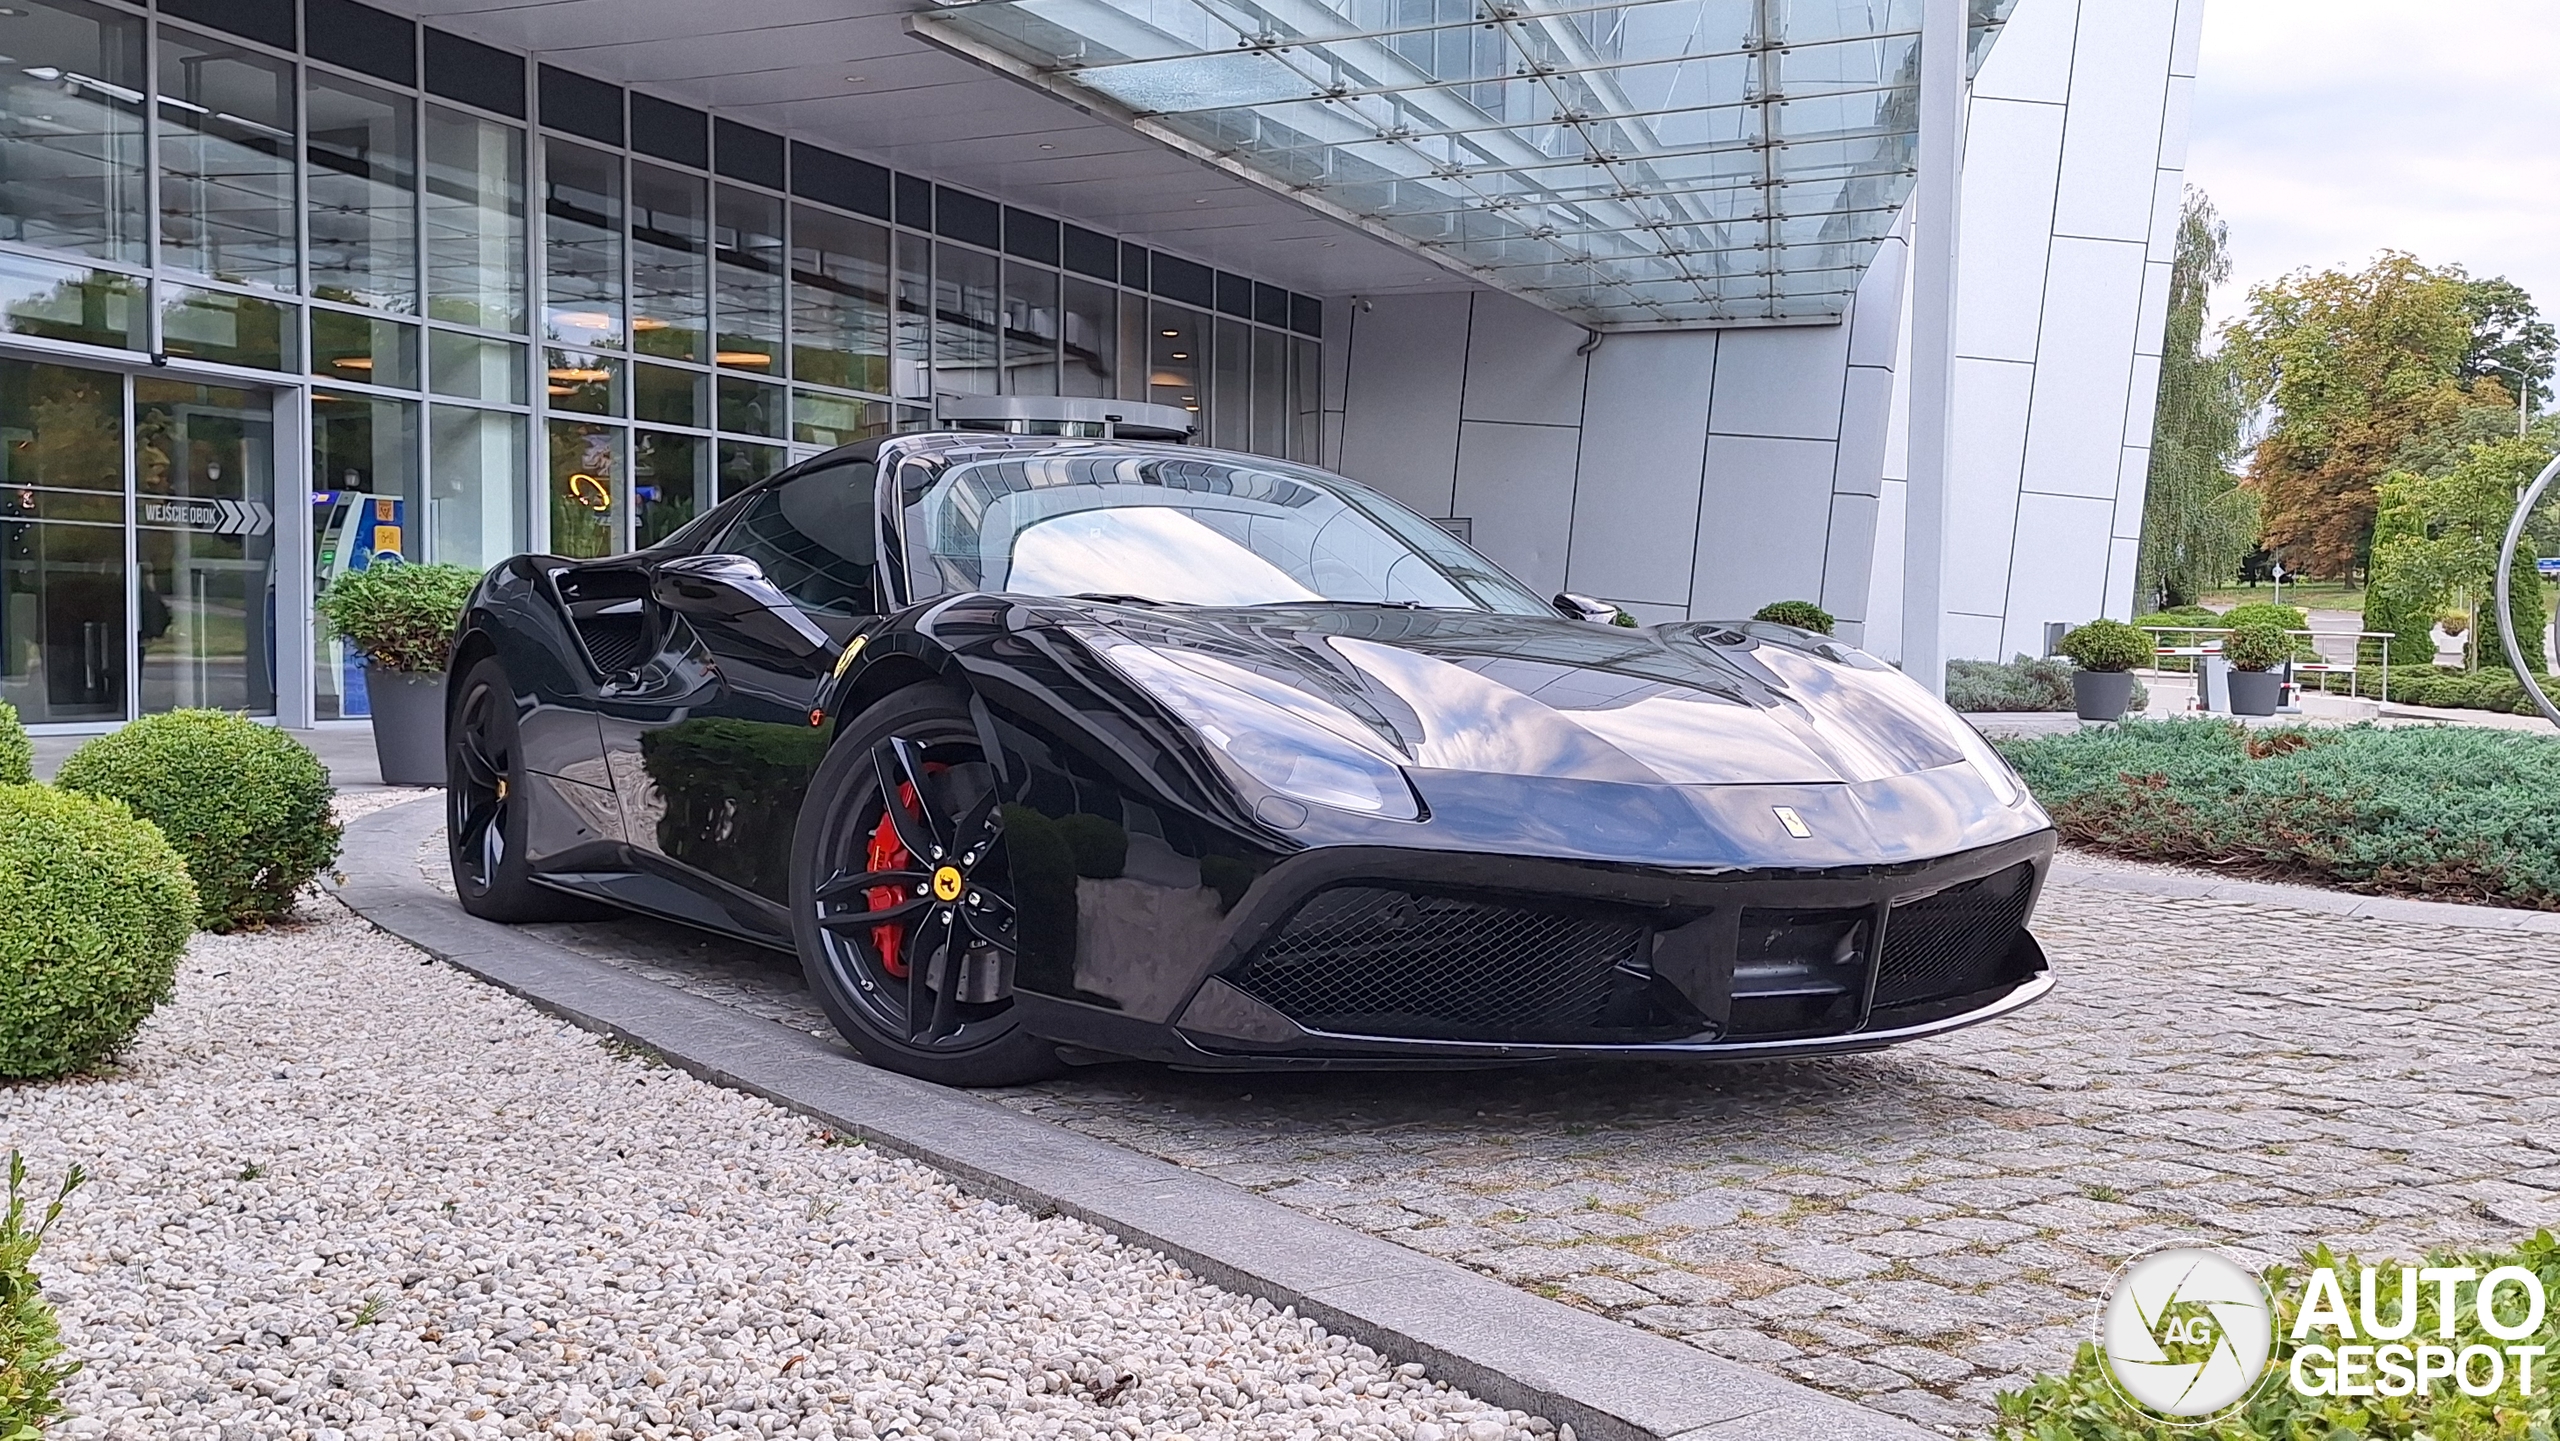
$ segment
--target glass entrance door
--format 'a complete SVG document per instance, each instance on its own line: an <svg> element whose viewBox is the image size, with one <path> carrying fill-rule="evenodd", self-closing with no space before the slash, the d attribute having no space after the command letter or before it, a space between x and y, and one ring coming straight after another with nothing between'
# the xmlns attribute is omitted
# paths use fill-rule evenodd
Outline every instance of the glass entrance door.
<svg viewBox="0 0 2560 1441"><path fill-rule="evenodd" d="M151 712L183 707L208 707L266 716L276 710L275 444L271 402L264 391L137 377L134 386L133 475L141 710Z"/></svg>
<svg viewBox="0 0 2560 1441"><path fill-rule="evenodd" d="M113 721L126 718L129 698L125 505L124 383L119 374L0 358L0 696L29 724Z"/></svg>

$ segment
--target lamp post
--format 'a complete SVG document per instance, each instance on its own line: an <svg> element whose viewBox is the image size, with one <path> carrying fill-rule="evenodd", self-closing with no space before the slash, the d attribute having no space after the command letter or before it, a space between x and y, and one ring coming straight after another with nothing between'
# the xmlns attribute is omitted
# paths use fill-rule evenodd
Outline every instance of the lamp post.
<svg viewBox="0 0 2560 1441"><path fill-rule="evenodd" d="M2532 377L2530 373L2515 367L2495 362L2485 362L2490 368L2512 375L2518 380L2518 439L2527 438L2530 418L2529 400Z"/></svg>

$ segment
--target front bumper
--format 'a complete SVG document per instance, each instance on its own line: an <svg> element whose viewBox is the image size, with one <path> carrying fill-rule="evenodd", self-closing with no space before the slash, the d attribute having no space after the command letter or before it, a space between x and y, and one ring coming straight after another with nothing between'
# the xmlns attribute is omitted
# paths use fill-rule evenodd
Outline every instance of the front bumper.
<svg viewBox="0 0 2560 1441"><path fill-rule="evenodd" d="M1869 1050L1999 1017L2036 1000L2053 985L2044 955L2026 928L2055 848L2050 830L1926 861L1800 870L1704 870L1365 847L1325 847L1290 858L1257 884L1167 1024L1067 999L1020 996L1031 1029L1073 1046L1206 1068L1461 1066L1612 1057L1766 1058Z"/></svg>

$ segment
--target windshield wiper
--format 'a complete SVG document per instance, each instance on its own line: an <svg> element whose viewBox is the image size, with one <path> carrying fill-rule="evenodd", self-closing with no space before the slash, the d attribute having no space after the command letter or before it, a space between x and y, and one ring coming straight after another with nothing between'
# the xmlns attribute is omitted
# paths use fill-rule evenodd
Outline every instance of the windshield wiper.
<svg viewBox="0 0 2560 1441"><path fill-rule="evenodd" d="M1252 603L1249 608L1257 608L1286 606L1315 607L1319 606L1416 610L1435 607L1425 607L1422 602L1411 600L1354 600L1317 597L1303 600L1283 600Z"/></svg>
<svg viewBox="0 0 2560 1441"><path fill-rule="evenodd" d="M1103 603L1152 607L1160 607L1166 603L1155 598L1127 593L1081 592L1062 597Z"/></svg>

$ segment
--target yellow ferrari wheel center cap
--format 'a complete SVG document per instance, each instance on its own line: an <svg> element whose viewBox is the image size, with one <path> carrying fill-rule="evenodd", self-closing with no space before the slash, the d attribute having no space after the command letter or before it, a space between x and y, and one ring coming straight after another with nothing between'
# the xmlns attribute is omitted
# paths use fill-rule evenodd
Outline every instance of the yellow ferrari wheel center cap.
<svg viewBox="0 0 2560 1441"><path fill-rule="evenodd" d="M938 900L945 902L955 901L961 896L964 886L963 876L956 867L946 865L939 868L933 873L932 882L933 893Z"/></svg>

